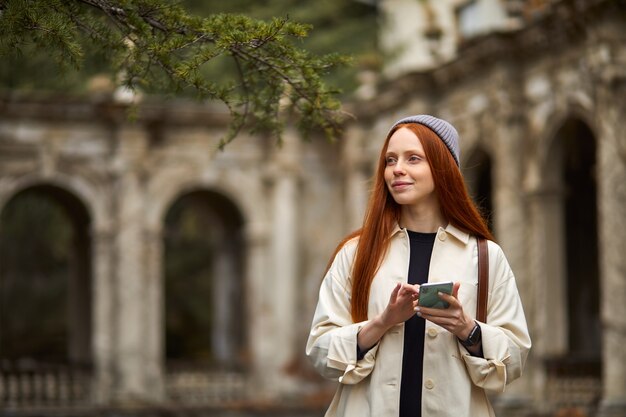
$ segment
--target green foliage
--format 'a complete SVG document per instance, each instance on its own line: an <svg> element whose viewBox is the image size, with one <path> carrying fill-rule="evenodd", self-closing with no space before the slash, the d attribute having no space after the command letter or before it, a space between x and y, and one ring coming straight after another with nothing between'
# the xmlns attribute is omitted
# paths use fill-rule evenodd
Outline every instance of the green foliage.
<svg viewBox="0 0 626 417"><path fill-rule="evenodd" d="M306 37L299 38L298 43L311 52L318 54L340 53L351 56L351 65L339 66L322 78L330 84L339 86L343 92L348 94L358 87L356 76L357 72L364 67L379 67L381 59L377 46L377 10L375 6L352 0L231 0L227 1L217 0L183 0L184 7L196 14L207 16L213 13L242 13L257 19L265 20L277 16L308 24L311 29ZM225 72L216 70L210 75L214 78Z"/></svg>
<svg viewBox="0 0 626 417"><path fill-rule="evenodd" d="M40 61L44 55L48 69L52 63L64 73L83 68L86 63L109 62L109 72L120 75L119 83L133 90L138 88L149 93L195 94L199 99L219 100L226 105L232 116L231 128L220 145L225 146L244 126L255 132L264 131L279 138L286 120L293 121L305 134L313 129L322 129L330 139L337 135L342 117L337 89L329 88L324 78L337 66L345 64L348 59L336 54L316 55L297 45L309 34L310 26L297 23L286 17L258 20L239 14L218 13L202 17L190 14L179 3L166 0L5 0L0 6L0 57L13 68L3 65L0 75L15 74L15 68L32 68L32 64L25 63L25 53ZM228 67L228 77L211 78L211 68ZM9 85L19 85L19 76L8 75ZM71 85L71 77L64 82Z"/></svg>

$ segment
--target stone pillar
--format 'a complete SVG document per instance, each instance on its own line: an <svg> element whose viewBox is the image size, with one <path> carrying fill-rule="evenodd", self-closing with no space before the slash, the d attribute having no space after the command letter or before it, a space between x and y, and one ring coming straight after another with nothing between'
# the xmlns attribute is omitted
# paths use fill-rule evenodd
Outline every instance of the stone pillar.
<svg viewBox="0 0 626 417"><path fill-rule="evenodd" d="M113 244L115 251L113 266L114 300L113 310L115 315L114 332L115 347L113 357L115 372L112 401L121 405L144 404L161 400L162 394L160 374L160 328L162 321L160 310L160 281L157 270L161 268L148 260L161 251L159 242L154 242L158 234L147 235L144 170L142 170L148 144L148 135L141 127L125 125L123 119L114 116L110 124L111 148L109 167L111 190L111 220L115 234Z"/></svg>
<svg viewBox="0 0 626 417"><path fill-rule="evenodd" d="M626 138L621 127L626 109L626 79L620 82L608 83L601 88L598 110L599 119L597 171L598 186L599 222L599 243L601 284L601 312L603 331L603 396L599 416L626 416L626 257L623 252L626 247L626 237L623 232L626 228Z"/></svg>
<svg viewBox="0 0 626 417"><path fill-rule="evenodd" d="M523 146L524 131L521 118L514 116L504 116L497 118L503 122L496 129L497 143L495 150L492 175L493 187L493 202L495 207L494 232L515 274L518 287L525 305L525 311L529 309L525 304L533 298L529 290L531 281L528 269L526 248L529 237L529 232L527 223L526 202L523 195L520 191L523 181Z"/></svg>
<svg viewBox="0 0 626 417"><path fill-rule="evenodd" d="M519 153L527 156L522 189L526 200L528 217L519 222L526 230L526 257L520 261L527 263L526 268L528 279L524 305L533 345L529 357L526 378L531 384L528 389L534 400L534 407L537 412L550 412L552 398L548 398L548 377L545 364L547 358L561 356L567 352L568 346L566 271L561 148L553 143L554 139L546 134L546 124L550 114L554 114L554 87L549 76L541 72L528 72L520 82L509 83L523 88L524 100L516 107L524 112L527 127L523 133L523 147Z"/></svg>
<svg viewBox="0 0 626 417"><path fill-rule="evenodd" d="M117 321L116 331L117 345L115 361L119 378L116 388L116 399L123 403L143 403L150 394L146 388L145 365L146 352L150 349L147 345L147 326L145 321L147 301L146 280L146 272L143 261L143 216L144 208L137 176L131 172L123 172L117 183L118 220L116 241L117 255L116 275Z"/></svg>
<svg viewBox="0 0 626 417"><path fill-rule="evenodd" d="M567 310L565 284L565 264L563 218L563 191L559 182L561 168L560 163L542 168L540 158L536 153L528 167L524 186L528 207L528 221L523 223L528 230L527 253L528 266L526 270L529 277L528 288L529 299L524 307L529 325L533 345L529 359L529 372L527 376L532 384L529 390L532 394L539 411L547 411L551 399L547 397L547 376L544 362L546 358L562 356L567 350ZM539 135L530 131L527 136Z"/></svg>
<svg viewBox="0 0 626 417"><path fill-rule="evenodd" d="M248 306L247 315L247 337L251 360L251 380L252 384L251 391L260 398L264 398L269 395L268 391L272 388L266 382L267 375L271 375L272 369L271 362L276 342L272 336L272 324L270 311L272 303L272 295L270 267L270 241L269 230L266 224L254 220L247 225L245 232L245 246L247 250L246 275L246 290Z"/></svg>
<svg viewBox="0 0 626 417"><path fill-rule="evenodd" d="M145 265L144 296L143 306L144 350L143 360L145 384L149 399L157 401L163 398L165 394L164 370L165 354L165 340L164 333L165 329L164 308L164 279L163 263L164 255L162 230L160 224L157 229L145 230L144 235L144 250L143 265Z"/></svg>
<svg viewBox="0 0 626 417"><path fill-rule="evenodd" d="M115 375L114 362L114 342L115 338L114 329L115 310L114 305L114 264L115 260L113 248L113 234L108 230L101 230L93 229L92 234L92 244L93 282L92 286L93 308L93 321L92 325L93 333L93 350L94 378L92 388L92 397L95 404L104 405L111 401Z"/></svg>
<svg viewBox="0 0 626 417"><path fill-rule="evenodd" d="M342 140L343 148L343 159L342 164L344 179L345 177L344 222L346 228L343 232L348 233L361 227L363 220L369 196L368 182L370 175L371 166L368 159L363 157L364 149L362 143L363 132L360 128L353 126L347 130L345 136Z"/></svg>
<svg viewBox="0 0 626 417"><path fill-rule="evenodd" d="M494 233L507 258L515 275L517 285L522 301L532 339L533 325L531 314L533 310L532 278L527 261L528 257L527 248L531 232L528 227L528 213L523 193L520 193L523 181L523 144L525 136L524 121L520 115L514 113L510 105L498 105L507 109L507 113L486 120L497 120L499 124L493 128L486 126L481 131L494 133L494 142L493 166L491 174L493 183L494 225ZM500 406L506 408L523 407L529 401L532 391L532 372L536 364L530 354L523 376L508 387L506 393L499 397Z"/></svg>
<svg viewBox="0 0 626 417"><path fill-rule="evenodd" d="M296 162L299 139L294 133L286 132L284 143L274 156L272 163L271 179L273 183L271 198L271 217L272 221L271 232L271 276L266 277L265 281L269 287L273 326L271 333L264 336L273 340L272 355L273 371L269 381L279 394L299 388L289 381L285 373L296 358L296 326L300 324L300 319L296 318L297 284L297 278L299 263L298 233L299 227L297 215L298 182Z"/></svg>

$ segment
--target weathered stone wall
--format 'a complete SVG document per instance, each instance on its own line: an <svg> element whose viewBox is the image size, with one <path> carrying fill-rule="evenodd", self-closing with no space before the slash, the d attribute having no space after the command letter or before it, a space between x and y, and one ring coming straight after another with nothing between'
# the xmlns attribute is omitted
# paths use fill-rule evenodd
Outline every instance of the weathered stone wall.
<svg viewBox="0 0 626 417"><path fill-rule="evenodd" d="M229 199L244 217L244 248L246 255L244 278L245 322L233 324L245 327L249 365L248 376L256 399L272 398L298 389L287 370L301 367L303 343L311 318L312 301L331 250L345 231L341 187L340 148L322 140L304 143L293 132L287 131L281 148L267 138L242 135L222 152L216 147L225 129L224 116L209 108L187 103L143 104L135 123L127 117L126 109L109 103L4 96L0 118L0 207L20 191L39 184L53 184L75 195L85 206L91 218L90 234L93 240L93 359L95 366L94 396L97 403L162 401L165 395L163 301L163 230L166 212L181 195L194 190L211 190Z"/></svg>

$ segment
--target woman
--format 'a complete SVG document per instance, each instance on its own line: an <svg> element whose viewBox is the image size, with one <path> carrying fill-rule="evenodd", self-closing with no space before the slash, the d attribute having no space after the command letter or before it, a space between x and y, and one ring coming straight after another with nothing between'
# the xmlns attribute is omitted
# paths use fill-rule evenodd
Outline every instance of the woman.
<svg viewBox="0 0 626 417"><path fill-rule="evenodd" d="M429 115L418 115L399 120L392 126L381 151L374 184L362 228L348 236L338 247L322 284L306 351L313 364L323 376L337 380L341 383L325 416L412 416L493 416L494 412L486 396L485 390L503 391L506 384L520 376L531 344L521 303L513 274L506 259L468 195L459 167L458 133L449 123ZM474 319L477 301L477 237L489 239L489 290L486 324ZM419 307L419 285L428 282L454 281L452 295L440 293L439 297L449 305L446 309Z"/></svg>

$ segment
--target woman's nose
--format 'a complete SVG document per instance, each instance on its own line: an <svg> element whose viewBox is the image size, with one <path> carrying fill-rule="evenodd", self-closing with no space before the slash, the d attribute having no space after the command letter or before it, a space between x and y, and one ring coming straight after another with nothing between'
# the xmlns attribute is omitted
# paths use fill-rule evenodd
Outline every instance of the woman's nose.
<svg viewBox="0 0 626 417"><path fill-rule="evenodd" d="M393 173L397 176L399 175L403 175L405 172L403 165L399 160L394 167Z"/></svg>

